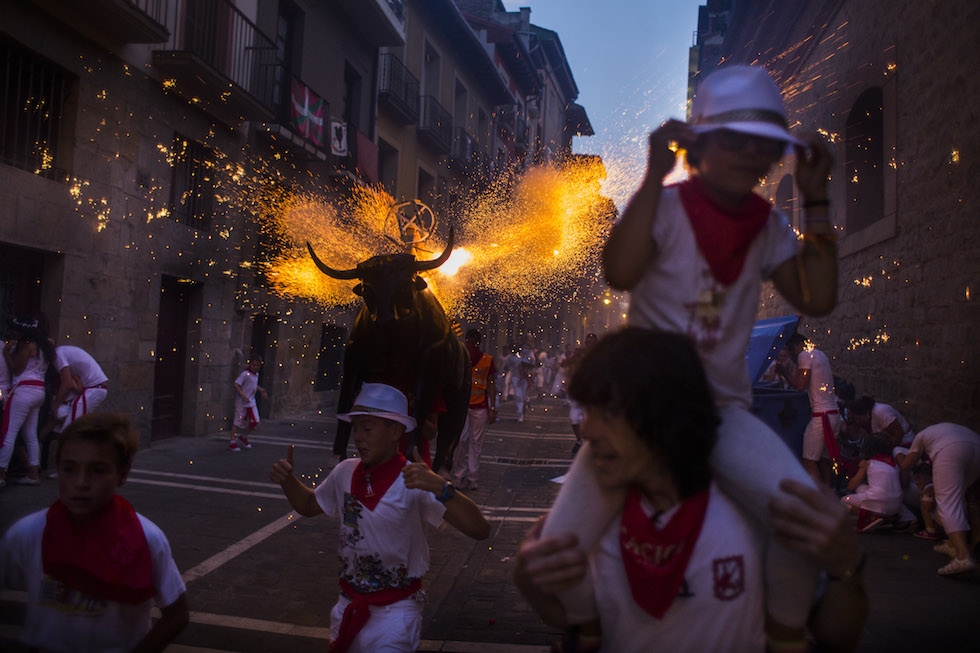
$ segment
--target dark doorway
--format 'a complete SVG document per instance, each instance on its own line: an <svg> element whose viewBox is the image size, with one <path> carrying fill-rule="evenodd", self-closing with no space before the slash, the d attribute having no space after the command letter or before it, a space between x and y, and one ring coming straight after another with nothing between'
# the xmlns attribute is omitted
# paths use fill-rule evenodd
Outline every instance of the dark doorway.
<svg viewBox="0 0 980 653"><path fill-rule="evenodd" d="M38 315L41 305L41 286L44 262L44 255L38 252L0 244L0 332L6 331L10 318L17 316L29 318Z"/></svg>
<svg viewBox="0 0 980 653"><path fill-rule="evenodd" d="M185 370L187 355L187 338L190 296L196 284L165 275L162 277L158 319L158 328L154 377L154 395L151 431L151 439L156 440L178 435L181 427Z"/></svg>
<svg viewBox="0 0 980 653"><path fill-rule="evenodd" d="M323 323L322 325L320 347L317 364L317 372L313 385L315 391L333 390L339 388L341 377L341 364L344 347L344 339L347 331L342 327L336 325Z"/></svg>

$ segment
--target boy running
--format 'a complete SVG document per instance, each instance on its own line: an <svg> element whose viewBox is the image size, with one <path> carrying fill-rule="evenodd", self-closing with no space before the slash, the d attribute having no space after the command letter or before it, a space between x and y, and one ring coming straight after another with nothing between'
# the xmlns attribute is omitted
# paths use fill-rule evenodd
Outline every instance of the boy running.
<svg viewBox="0 0 980 653"><path fill-rule="evenodd" d="M258 372L262 363L261 359L253 357L248 362L247 369L242 372L236 380L234 385L236 390L235 409L231 439L229 443L229 450L233 452L252 448L247 436L253 431L260 421L255 396L257 390L263 398L268 399L267 391L258 385Z"/></svg>
<svg viewBox="0 0 980 653"><path fill-rule="evenodd" d="M341 594L331 613L331 653L416 651L420 643L422 612L421 579L428 569L429 557L424 525L438 526L444 520L466 535L480 541L489 537L490 527L477 506L424 463L416 450L412 464L397 450L404 431L416 428L416 420L408 415L407 399L402 392L386 384L364 383L349 413L337 415L338 419L351 422L355 444L360 458L342 460L314 490L306 486L293 473L293 448L271 468L270 479L279 483L293 508L303 516L312 517L323 514L340 519L339 557Z"/></svg>

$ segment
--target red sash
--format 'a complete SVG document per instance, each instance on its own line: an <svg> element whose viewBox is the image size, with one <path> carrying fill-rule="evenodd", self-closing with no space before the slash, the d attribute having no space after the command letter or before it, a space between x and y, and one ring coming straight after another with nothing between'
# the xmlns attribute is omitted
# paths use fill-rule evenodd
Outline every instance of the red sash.
<svg viewBox="0 0 980 653"><path fill-rule="evenodd" d="M353 473L351 484L351 494L370 510L373 511L390 486L398 477L408 461L403 455L398 454L392 458L369 469L365 468L363 461L359 462Z"/></svg>
<svg viewBox="0 0 980 653"><path fill-rule="evenodd" d="M341 590L351 601L344 611L336 639L332 641L328 649L329 653L344 653L350 646L354 639L370 618L369 606L385 606L410 597L420 590L422 585L421 579L417 579L411 584L404 588L388 588L374 592L366 593L359 592L342 578L338 580Z"/></svg>
<svg viewBox="0 0 980 653"><path fill-rule="evenodd" d="M824 433L825 442L828 453L833 461L837 462L841 459L841 455L835 435L830 424L829 415L834 414L839 414L838 410L831 410L829 411L812 413L812 417L820 417Z"/></svg>
<svg viewBox="0 0 980 653"><path fill-rule="evenodd" d="M120 496L114 495L107 507L91 521L84 523L74 522L68 510L59 498L48 510L42 538L42 559L44 573L65 585L89 595L116 602L137 605L153 597L156 593L153 583L150 549L138 516L132 506Z"/></svg>
<svg viewBox="0 0 980 653"><path fill-rule="evenodd" d="M681 587L686 569L702 528L708 504L709 490L705 490L683 501L663 529L658 529L654 522L643 510L639 491L631 487L625 502L620 531L620 551L633 598L642 609L656 618L662 618L671 606Z"/></svg>
<svg viewBox="0 0 980 653"><path fill-rule="evenodd" d="M44 382L39 380L24 380L16 384L10 391L5 409L3 414L2 423L0 423L0 447L5 441L8 430L13 399L16 389L21 386L37 386L44 387Z"/></svg>
<svg viewBox="0 0 980 653"><path fill-rule="evenodd" d="M707 262L714 278L726 286L734 283L740 275L751 244L768 220L772 207L767 201L753 193L749 194L738 208L732 209L720 205L709 197L700 179L694 176L677 185L680 198L695 236L698 249Z"/></svg>
<svg viewBox="0 0 980 653"><path fill-rule="evenodd" d="M82 410L81 415L85 415L88 414L86 391L90 389L102 388L104 386L100 384L101 385L92 386L83 388L79 395L75 397L71 404L71 421L77 420L78 410L77 408L80 401L82 405Z"/></svg>

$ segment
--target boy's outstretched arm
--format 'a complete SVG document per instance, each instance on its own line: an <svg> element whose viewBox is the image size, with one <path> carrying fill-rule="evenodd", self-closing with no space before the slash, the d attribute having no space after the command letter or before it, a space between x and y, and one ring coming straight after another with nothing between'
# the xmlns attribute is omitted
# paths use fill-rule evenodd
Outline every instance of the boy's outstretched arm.
<svg viewBox="0 0 980 653"><path fill-rule="evenodd" d="M189 621L189 613L186 594L182 594L178 599L168 606L161 609L162 617L154 623L151 629L135 648L133 653L156 653L164 651L167 647L185 627Z"/></svg>
<svg viewBox="0 0 980 653"><path fill-rule="evenodd" d="M677 154L669 148L672 141L682 147L689 146L695 138L689 127L683 122L671 119L650 134L648 166L646 177L630 201L621 218L612 229L603 251L603 267L606 279L609 285L619 290L631 290L641 279L649 260L656 252L656 244L652 237L652 226L657 213L664 178L674 166Z"/></svg>
<svg viewBox="0 0 980 653"><path fill-rule="evenodd" d="M322 509L316 499L314 491L302 483L293 473L293 445L288 445L286 458L277 461L270 471L270 480L279 483L283 491L294 510L304 517L313 517L323 513Z"/></svg>
<svg viewBox="0 0 980 653"><path fill-rule="evenodd" d="M777 267L772 276L772 280L777 290L794 308L807 315L820 317L829 314L836 305L838 276L836 237L829 215L827 184L833 159L824 141L816 133L803 136L808 148L797 147L797 166L795 180L803 201L806 221L802 250L798 256L787 260Z"/></svg>
<svg viewBox="0 0 980 653"><path fill-rule="evenodd" d="M489 537L490 529L489 524L476 504L458 490L454 496L445 502L446 511L444 517L445 521L464 534L476 540L483 540ZM431 492L437 496L441 493L447 481L431 470L421 457L416 447L413 457L414 462L404 467L403 472L405 486L410 489L418 489Z"/></svg>

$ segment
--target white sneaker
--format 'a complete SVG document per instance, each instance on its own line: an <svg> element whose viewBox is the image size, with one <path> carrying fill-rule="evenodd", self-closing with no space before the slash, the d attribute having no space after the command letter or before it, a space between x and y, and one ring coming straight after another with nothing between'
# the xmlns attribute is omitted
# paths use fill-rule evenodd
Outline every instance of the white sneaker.
<svg viewBox="0 0 980 653"><path fill-rule="evenodd" d="M241 449L236 441L231 441L229 444L229 451L234 452L239 452L242 450Z"/></svg>

